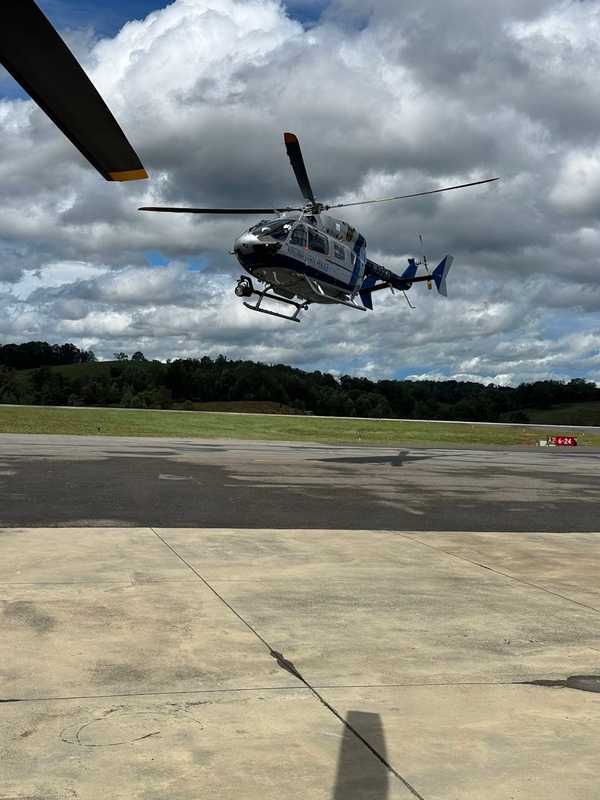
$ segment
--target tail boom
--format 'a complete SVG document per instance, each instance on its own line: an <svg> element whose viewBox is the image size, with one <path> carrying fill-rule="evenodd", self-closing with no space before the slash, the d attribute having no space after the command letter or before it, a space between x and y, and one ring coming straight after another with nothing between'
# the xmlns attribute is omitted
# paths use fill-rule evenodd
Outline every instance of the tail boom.
<svg viewBox="0 0 600 800"><path fill-rule="evenodd" d="M446 255L431 274L416 276L418 264L413 258L409 259L409 266L401 275L397 275L385 267L367 259L365 270L365 277L359 293L364 306L372 311L372 292L391 287L400 291L406 291L410 289L413 283L426 281L429 285L433 280L440 295L447 296L447 286L446 282L447 276L454 259L452 255Z"/></svg>

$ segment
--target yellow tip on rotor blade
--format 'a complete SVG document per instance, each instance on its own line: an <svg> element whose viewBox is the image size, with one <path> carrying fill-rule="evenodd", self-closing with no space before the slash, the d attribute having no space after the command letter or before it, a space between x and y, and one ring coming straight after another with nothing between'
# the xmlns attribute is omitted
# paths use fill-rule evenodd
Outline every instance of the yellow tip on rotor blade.
<svg viewBox="0 0 600 800"><path fill-rule="evenodd" d="M149 177L145 169L139 169L137 170L129 170L113 172L108 173L109 177L109 180L118 181L126 181L146 179Z"/></svg>

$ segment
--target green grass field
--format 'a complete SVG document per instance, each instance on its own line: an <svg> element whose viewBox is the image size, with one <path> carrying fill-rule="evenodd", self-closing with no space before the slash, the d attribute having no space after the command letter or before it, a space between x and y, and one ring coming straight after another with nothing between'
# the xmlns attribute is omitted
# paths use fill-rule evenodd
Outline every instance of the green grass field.
<svg viewBox="0 0 600 800"><path fill-rule="evenodd" d="M223 412L269 414L280 414L289 415L298 414L303 416L303 412L295 408L279 403L268 401L216 401L214 402L192 402L193 409L188 409L196 411ZM174 409L178 407L177 404L173 404Z"/></svg>
<svg viewBox="0 0 600 800"><path fill-rule="evenodd" d="M205 413L83 408L66 409L42 407L0 406L0 433L13 433L131 436L163 436L284 441L307 441L331 443L353 443L391 445L402 444L517 445L532 445L545 436L545 432L521 427L497 427L464 423L456 424L322 418L306 416L246 416L229 413ZM578 434L580 445L600 446L600 434ZM561 432L567 435L572 432L567 428Z"/></svg>

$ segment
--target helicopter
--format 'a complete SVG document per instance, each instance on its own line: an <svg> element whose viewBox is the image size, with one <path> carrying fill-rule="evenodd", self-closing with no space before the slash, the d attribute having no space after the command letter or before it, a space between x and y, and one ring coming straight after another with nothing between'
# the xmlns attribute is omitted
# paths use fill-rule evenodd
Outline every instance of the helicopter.
<svg viewBox="0 0 600 800"><path fill-rule="evenodd" d="M232 252L249 275L240 277L235 288L235 293L248 309L300 323L300 312L308 309L311 304L340 304L359 311L373 310L372 294L386 288L402 291L412 309L406 293L416 282L426 282L429 288L434 284L441 295L447 296L446 278L453 262L452 255L446 255L430 273L426 256L420 261L409 257L407 269L399 275L366 257L366 238L348 223L326 213L332 209L378 203L427 195L489 183L499 179L493 178L395 197L336 204L323 204L316 199L308 175L298 138L294 133L285 132L284 144L300 190L305 202L303 206L243 209L158 207L140 207L141 211L176 213L247 215L254 214L272 215L252 225L236 239ZM264 307L264 300L274 302L279 311ZM417 274L420 265L425 267L425 274ZM265 288L254 287L253 278Z"/></svg>
<svg viewBox="0 0 600 800"><path fill-rule="evenodd" d="M297 136L287 131L284 135L285 147L304 201L302 206L240 209L143 207L142 211L247 215L256 213L271 215L246 229L235 241L233 252L248 275L239 277L235 292L251 310L298 322L300 313L312 304L340 304L360 311L373 310L372 293L386 288L403 292L410 307L406 293L416 282L426 282L430 289L434 283L440 295L447 295L446 279L454 258L447 254L431 273L426 259L408 258L408 267L399 275L366 257L366 238L348 223L326 213L332 209L371 204L427 195L493 182L495 178L395 197L325 205L315 199ZM100 174L108 181L133 181L147 179L148 173L106 104L74 56L34 0L6 0L1 13L0 40L0 62ZM290 313L284 314L263 306L264 301L272 301ZM422 264L426 274L416 274ZM265 288L254 287L253 278Z"/></svg>
<svg viewBox="0 0 600 800"><path fill-rule="evenodd" d="M326 213L332 209L386 202L464 188L499 180L495 178L395 197L327 205L315 199L297 137L294 133L284 133L284 144L304 200L303 206L244 209L143 207L139 210L205 214L266 214L271 215L247 229L235 240L233 252L250 277L240 276L234 291L249 309L296 322L300 321L299 314L313 303L340 304L360 311L373 310L372 294L381 289L401 290L412 308L406 293L413 283L425 281L430 289L434 283L440 294L447 295L446 278L453 260L448 254L430 274L426 256L420 261L409 257L407 267L401 276L367 258L365 237L349 224ZM63 40L33 0L6 0L1 13L0 40L0 62L100 174L108 181L134 181L148 178L148 173L108 107ZM273 301L291 312L285 314L263 307L264 301ZM425 275L416 275L421 264L425 269ZM253 278L265 288L255 288Z"/></svg>

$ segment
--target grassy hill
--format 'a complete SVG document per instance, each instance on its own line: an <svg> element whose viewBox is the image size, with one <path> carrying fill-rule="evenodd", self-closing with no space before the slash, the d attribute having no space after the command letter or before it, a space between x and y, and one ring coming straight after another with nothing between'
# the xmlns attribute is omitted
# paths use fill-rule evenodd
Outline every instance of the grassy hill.
<svg viewBox="0 0 600 800"><path fill-rule="evenodd" d="M103 378L109 378L111 367L124 362L110 361L104 361L102 362L91 362L53 366L46 367L50 372L59 374L66 378L76 378L85 380ZM17 370L14 374L16 380L22 382L28 381L35 369L24 369L22 370Z"/></svg>
<svg viewBox="0 0 600 800"><path fill-rule="evenodd" d="M557 425L600 426L600 402L594 401L589 402L557 405L547 409L523 409L531 423L548 425L552 424Z"/></svg>

